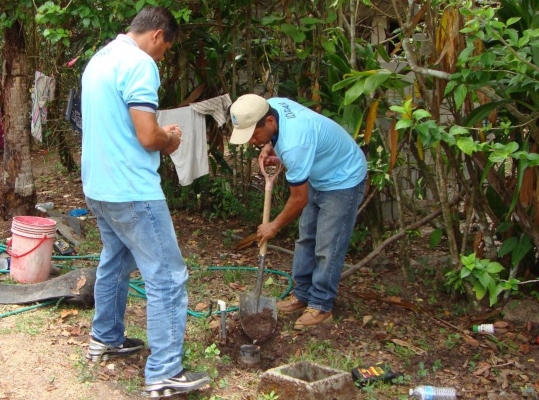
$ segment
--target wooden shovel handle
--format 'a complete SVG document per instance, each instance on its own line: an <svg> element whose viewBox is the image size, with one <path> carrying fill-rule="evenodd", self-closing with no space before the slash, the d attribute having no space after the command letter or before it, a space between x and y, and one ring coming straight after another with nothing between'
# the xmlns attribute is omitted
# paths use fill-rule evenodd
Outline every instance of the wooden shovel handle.
<svg viewBox="0 0 539 400"><path fill-rule="evenodd" d="M282 169L282 164L278 158L274 156L271 156L266 158L274 162L276 168L274 172L270 175L266 170L263 159L260 158L259 161L260 169L265 179L265 190L267 193L268 189L271 193L273 187L273 183L278 175Z"/></svg>
<svg viewBox="0 0 539 400"><path fill-rule="evenodd" d="M268 223L270 220L270 212L273 183L282 168L282 164L277 157L270 157L273 159L278 161L275 172L271 175L266 171L263 159L259 159L259 163L261 171L265 178L264 206L263 211L263 216L262 223ZM267 246L268 242L266 241L260 246L259 255L265 256L267 250Z"/></svg>

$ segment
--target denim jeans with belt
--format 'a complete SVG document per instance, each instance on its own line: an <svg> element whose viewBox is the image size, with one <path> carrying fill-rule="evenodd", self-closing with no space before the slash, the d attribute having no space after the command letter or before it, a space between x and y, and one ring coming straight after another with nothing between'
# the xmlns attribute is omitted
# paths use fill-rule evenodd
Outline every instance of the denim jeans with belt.
<svg viewBox="0 0 539 400"><path fill-rule="evenodd" d="M293 292L296 297L310 307L326 312L331 311L337 294L342 268L350 242L356 219L356 215L359 205L363 202L366 183L362 182L354 187L347 189L328 191L318 191L309 184L308 191L309 202L302 212L299 223L299 238L295 244L292 273L295 284Z"/></svg>
<svg viewBox="0 0 539 400"><path fill-rule="evenodd" d="M94 294L95 300L95 311L92 327L92 335L101 342L115 346L122 344L125 339L124 315L126 307L131 272L138 268L144 280L147 299L147 330L148 344L151 351L146 363L145 378L147 384L172 377L182 371L182 355L188 303L186 286L188 279L187 268L178 245L170 213L165 201L146 201L117 203L96 201L87 197L86 201L89 208L96 217L103 244L100 260L97 270Z"/></svg>

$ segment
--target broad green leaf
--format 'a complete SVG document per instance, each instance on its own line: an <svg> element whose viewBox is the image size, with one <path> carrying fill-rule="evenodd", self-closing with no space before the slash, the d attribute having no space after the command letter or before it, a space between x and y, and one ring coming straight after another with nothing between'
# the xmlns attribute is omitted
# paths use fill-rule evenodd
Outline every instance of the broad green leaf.
<svg viewBox="0 0 539 400"><path fill-rule="evenodd" d="M380 87L390 76L390 74L384 71L383 72L381 71L380 73L370 76L365 80L365 94L368 95L372 93Z"/></svg>
<svg viewBox="0 0 539 400"><path fill-rule="evenodd" d="M454 136L467 135L469 134L469 130L467 128L456 125L452 125L454 126L451 126L449 134Z"/></svg>
<svg viewBox="0 0 539 400"><path fill-rule="evenodd" d="M446 86L444 93L444 97L446 96L453 91L454 88L456 87L457 83L456 81L449 81L447 85Z"/></svg>
<svg viewBox="0 0 539 400"><path fill-rule="evenodd" d="M364 87L365 81L366 80L362 79L358 81L350 88L350 89L346 91L345 96L344 105L348 105L352 103L360 96L364 94Z"/></svg>
<svg viewBox="0 0 539 400"><path fill-rule="evenodd" d="M335 53L336 51L335 42L323 39L322 38L321 44L325 51L329 53Z"/></svg>
<svg viewBox="0 0 539 400"><path fill-rule="evenodd" d="M413 112L413 115L414 119L419 121L420 120L424 118L430 118L431 116L430 112L429 112L426 110L422 109L418 109Z"/></svg>
<svg viewBox="0 0 539 400"><path fill-rule="evenodd" d="M266 26L271 25L277 23L279 23L284 20L284 17L275 15L269 15L271 16L266 16L261 19L261 21L262 25ZM145 1L143 0L139 0L143 2Z"/></svg>
<svg viewBox="0 0 539 400"><path fill-rule="evenodd" d="M528 252L533 248L530 238L526 235L522 235L518 243L511 254L511 262L513 266L517 266Z"/></svg>
<svg viewBox="0 0 539 400"><path fill-rule="evenodd" d="M299 20L304 24L307 25L319 24L323 24L324 22L323 20L316 18L308 17L304 17Z"/></svg>
<svg viewBox="0 0 539 400"><path fill-rule="evenodd" d="M333 85L332 90L335 91L349 86L356 83L358 80L358 78L354 77L348 77Z"/></svg>
<svg viewBox="0 0 539 400"><path fill-rule="evenodd" d="M516 237L512 236L504 240L498 251L498 257L502 257L512 252L518 242L518 240Z"/></svg>
<svg viewBox="0 0 539 400"><path fill-rule="evenodd" d="M470 275L472 272L471 270L466 268L462 268L460 271L460 278L463 279Z"/></svg>
<svg viewBox="0 0 539 400"><path fill-rule="evenodd" d="M476 148L475 143L471 137L462 137L457 140L457 147L463 152L468 155L472 155L475 149Z"/></svg>
<svg viewBox="0 0 539 400"><path fill-rule="evenodd" d="M476 294L476 298L479 300L481 300L485 295L487 290L484 286L483 287L479 281L476 281L473 286L473 290Z"/></svg>
<svg viewBox="0 0 539 400"><path fill-rule="evenodd" d="M393 105L395 106L390 106L390 110L400 114L405 114L406 112L406 108L401 106L399 106Z"/></svg>
<svg viewBox="0 0 539 400"><path fill-rule="evenodd" d="M429 247L432 248L433 248L439 244L443 235L443 230L441 229L435 229L431 234L429 238Z"/></svg>
<svg viewBox="0 0 539 400"><path fill-rule="evenodd" d="M303 42L306 38L306 37L305 33L301 32L297 27L287 23L283 23L281 26L282 31L293 39L295 43L299 43Z"/></svg>
<svg viewBox="0 0 539 400"><path fill-rule="evenodd" d="M396 129L399 130L408 128L412 126L412 121L408 119L402 119L398 121L396 125Z"/></svg>
<svg viewBox="0 0 539 400"><path fill-rule="evenodd" d="M458 86L457 86L454 93L455 103L457 109L460 109L466 97L467 93L467 89L466 85L462 84Z"/></svg>
<svg viewBox="0 0 539 400"><path fill-rule="evenodd" d="M487 272L483 271L479 272L481 273L475 274L474 274L478 279L478 280L484 288L488 288L489 285L492 280L492 277Z"/></svg>
<svg viewBox="0 0 539 400"><path fill-rule="evenodd" d="M364 94L365 81L366 80L362 79L360 81L356 82L356 84L349 89L348 89L344 95L344 105L348 105L353 103L353 102L357 100L358 97Z"/></svg>
<svg viewBox="0 0 539 400"><path fill-rule="evenodd" d="M461 262L465 265L471 265L475 264L475 262L476 258L475 253L471 253L467 256L463 255L461 257Z"/></svg>
<svg viewBox="0 0 539 400"><path fill-rule="evenodd" d="M496 262L491 262L487 265L486 270L489 274L497 274L505 269L500 263Z"/></svg>
<svg viewBox="0 0 539 400"><path fill-rule="evenodd" d="M537 153L528 153L526 157L529 162L530 162L530 166L536 166L539 161L539 154Z"/></svg>
<svg viewBox="0 0 539 400"><path fill-rule="evenodd" d="M455 146L456 144L455 136L447 134L445 131L443 131L441 137L442 137L444 142L445 142L451 146Z"/></svg>
<svg viewBox="0 0 539 400"><path fill-rule="evenodd" d="M481 61L484 67L490 67L496 60L496 54L495 54L492 52L486 52L481 55Z"/></svg>
<svg viewBox="0 0 539 400"><path fill-rule="evenodd" d="M501 163L505 161L508 157L507 158L507 154L498 152L494 153L490 153L488 160L494 163Z"/></svg>
<svg viewBox="0 0 539 400"><path fill-rule="evenodd" d="M335 11L331 11L326 18L325 22L329 24L330 24L336 20L337 18L338 17L336 12Z"/></svg>
<svg viewBox="0 0 539 400"><path fill-rule="evenodd" d="M499 294L503 289L496 286L495 282L491 282L491 283L488 288L489 294L489 303L491 307L495 304L497 303L497 299Z"/></svg>
<svg viewBox="0 0 539 400"><path fill-rule="evenodd" d="M501 101L491 102L482 105L471 112L464 121L463 125L468 127L472 127L477 123L487 118L491 113L493 111L504 104L511 102L511 100L503 100Z"/></svg>

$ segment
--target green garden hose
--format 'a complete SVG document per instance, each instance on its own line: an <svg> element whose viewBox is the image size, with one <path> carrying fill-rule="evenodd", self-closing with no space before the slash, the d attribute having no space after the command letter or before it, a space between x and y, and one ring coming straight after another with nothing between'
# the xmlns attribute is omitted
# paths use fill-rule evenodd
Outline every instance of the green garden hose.
<svg viewBox="0 0 539 400"><path fill-rule="evenodd" d="M133 290L129 292L129 296L146 299L146 293L144 288L145 284L142 278L135 278L130 280L130 288ZM206 271L258 271L258 267L214 266L206 267ZM281 299L285 298L290 292L293 286L293 281L291 276L285 272L266 268L265 272L286 277L288 281L287 289L278 297ZM99 261L99 255L76 256L61 256L53 255L52 260L61 260L84 259L95 261ZM28 307L4 314L0 314L0 318L22 312L31 310L54 303L56 301L47 301L34 306ZM196 312L188 309L188 315L198 318L206 318L214 314L221 314L220 310L213 311L211 306L209 312ZM238 305L225 309L225 313L238 310ZM6 246L0 243L0 253L6 251ZM74 269L76 268L55 264L56 267ZM192 269L203 269L199 266L191 266ZM9 270L0 270L0 273L9 273Z"/></svg>

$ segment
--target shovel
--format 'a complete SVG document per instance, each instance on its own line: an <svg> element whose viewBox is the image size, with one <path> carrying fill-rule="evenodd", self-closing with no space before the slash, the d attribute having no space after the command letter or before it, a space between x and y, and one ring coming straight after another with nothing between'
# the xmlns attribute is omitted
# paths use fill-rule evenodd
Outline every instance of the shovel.
<svg viewBox="0 0 539 400"><path fill-rule="evenodd" d="M244 293L240 294L240 302L239 306L241 325L246 335L255 343L259 343L268 339L273 333L277 324L277 311L275 298L261 296L261 292L263 281L265 259L267 248L267 241L261 245L259 252L259 261L256 284L253 293ZM273 183L282 168L282 164L279 161L274 172L271 176L266 170L261 158L260 160L260 167L265 179L265 191L263 215L263 223L268 223L270 219L270 211ZM278 158L273 157L276 161Z"/></svg>

